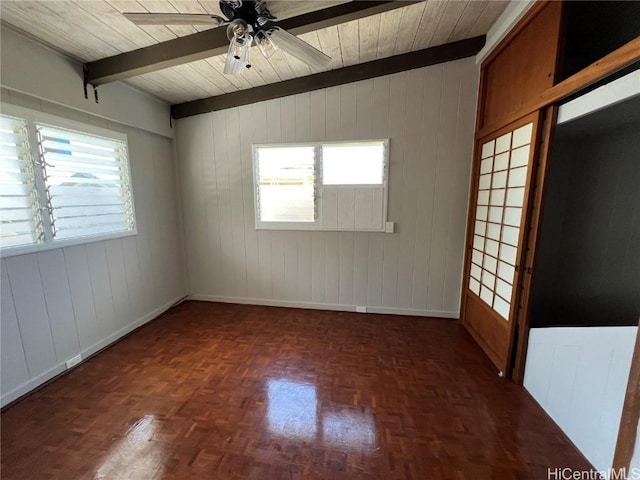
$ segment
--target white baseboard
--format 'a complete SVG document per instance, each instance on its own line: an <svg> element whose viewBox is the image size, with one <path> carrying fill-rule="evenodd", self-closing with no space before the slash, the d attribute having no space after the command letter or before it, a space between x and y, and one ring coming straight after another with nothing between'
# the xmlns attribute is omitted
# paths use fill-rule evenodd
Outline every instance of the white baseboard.
<svg viewBox="0 0 640 480"><path fill-rule="evenodd" d="M95 353L109 345L130 332L156 318L184 297L180 296L145 315L132 323L101 340L93 345L78 352L82 356L82 360L78 365L82 364L86 359ZM48 370L10 391L1 395L0 399L0 408L18 399L57 375L66 371L66 360L54 366ZM72 369L77 367L76 364Z"/></svg>
<svg viewBox="0 0 640 480"><path fill-rule="evenodd" d="M257 305L308 309L340 311L356 312L357 305L334 304L264 299L220 296L201 294L194 294L189 297L190 300L195 300L226 303ZM386 314L410 316L415 316L457 319L459 315L458 312L448 311L438 311L415 309L388 307L366 306L367 313Z"/></svg>

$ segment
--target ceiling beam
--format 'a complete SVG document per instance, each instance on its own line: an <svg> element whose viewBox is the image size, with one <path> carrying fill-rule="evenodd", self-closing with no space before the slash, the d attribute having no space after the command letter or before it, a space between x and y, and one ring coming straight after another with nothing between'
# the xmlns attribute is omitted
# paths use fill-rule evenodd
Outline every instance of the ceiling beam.
<svg viewBox="0 0 640 480"><path fill-rule="evenodd" d="M353 82L464 58L476 55L485 44L485 35L381 59L266 85L171 106L171 116L177 119L210 112L306 92Z"/></svg>
<svg viewBox="0 0 640 480"><path fill-rule="evenodd" d="M91 62L85 63L88 83L95 86L114 81L124 79L223 54L228 51L229 41L226 34L226 25L149 46ZM278 21L277 25L293 34L298 35L366 17L409 5L418 1L353 1Z"/></svg>

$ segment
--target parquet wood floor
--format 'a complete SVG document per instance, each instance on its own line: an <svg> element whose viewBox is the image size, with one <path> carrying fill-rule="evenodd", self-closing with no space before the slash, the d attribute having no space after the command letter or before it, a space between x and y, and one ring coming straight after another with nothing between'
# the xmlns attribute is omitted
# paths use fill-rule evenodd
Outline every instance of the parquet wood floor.
<svg viewBox="0 0 640 480"><path fill-rule="evenodd" d="M65 375L7 409L2 415L1 457L2 479L115 479L120 480L183 479L547 479L547 467L590 468L587 462L522 388L501 379L473 341L455 321L194 302L186 302Z"/></svg>

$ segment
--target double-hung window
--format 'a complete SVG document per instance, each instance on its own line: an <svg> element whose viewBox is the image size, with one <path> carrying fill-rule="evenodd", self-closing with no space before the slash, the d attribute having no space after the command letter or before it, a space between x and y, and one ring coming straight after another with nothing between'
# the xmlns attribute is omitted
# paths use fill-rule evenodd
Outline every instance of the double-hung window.
<svg viewBox="0 0 640 480"><path fill-rule="evenodd" d="M256 220L256 229L318 230L384 231L386 221L388 173L388 140L368 140L364 141L305 143L289 144L265 144L253 146Z"/></svg>
<svg viewBox="0 0 640 480"><path fill-rule="evenodd" d="M135 234L135 217L131 187L126 135L23 109L16 108L8 115L0 114L0 252L4 256Z"/></svg>

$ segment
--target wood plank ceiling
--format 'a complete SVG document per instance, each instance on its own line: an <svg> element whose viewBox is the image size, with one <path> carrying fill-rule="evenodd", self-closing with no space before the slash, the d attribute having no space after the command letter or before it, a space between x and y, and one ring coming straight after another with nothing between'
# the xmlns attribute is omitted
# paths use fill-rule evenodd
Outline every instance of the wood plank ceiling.
<svg viewBox="0 0 640 480"><path fill-rule="evenodd" d="M256 50L250 55L253 68L238 77L223 75L225 54L127 79L127 83L173 104L219 95L339 68L485 34L509 1L481 0L461 0L449 1L429 0L299 36L333 58L325 69L315 69L280 51L267 60ZM167 12L220 14L218 2L213 0L92 0L46 1L3 1L0 13L3 24L7 24L71 57L83 62L92 61L198 32L210 28L201 26L137 26L122 16L122 12ZM268 7L280 20L345 2L341 1L267 1Z"/></svg>

